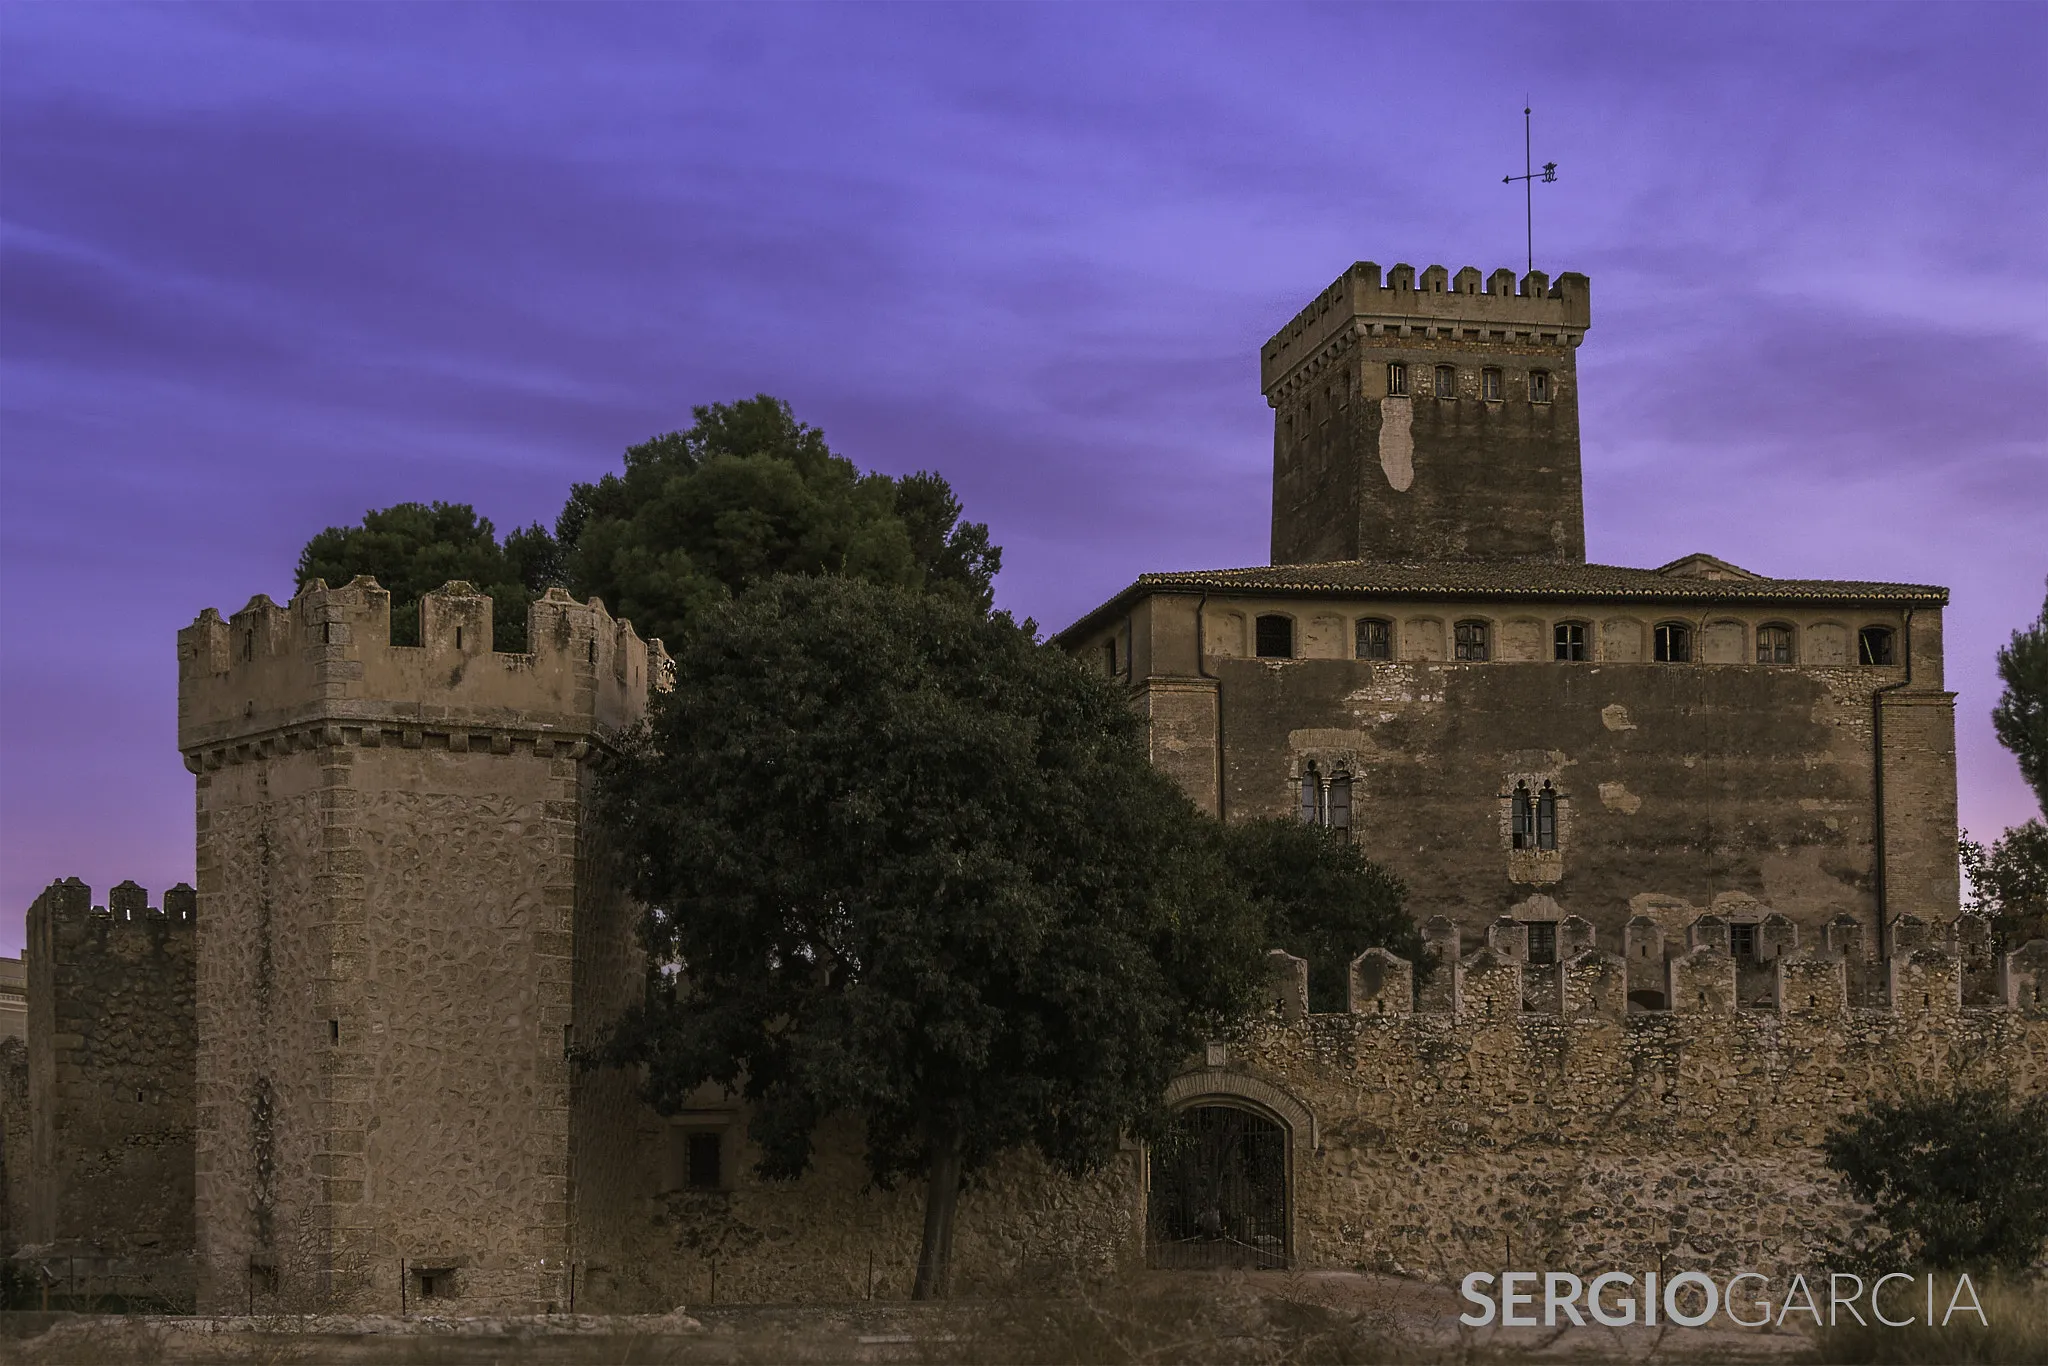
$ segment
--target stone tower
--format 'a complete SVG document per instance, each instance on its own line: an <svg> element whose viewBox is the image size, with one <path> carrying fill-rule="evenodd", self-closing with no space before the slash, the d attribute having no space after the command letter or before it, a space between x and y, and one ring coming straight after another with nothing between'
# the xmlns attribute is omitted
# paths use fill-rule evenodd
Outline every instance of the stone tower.
<svg viewBox="0 0 2048 1366"><path fill-rule="evenodd" d="M596 601L580 605L556 589L531 606L528 654L494 652L490 599L457 582L423 598L420 647L390 644L390 595L367 577L335 590L315 582L282 608L261 594L226 622L210 607L179 635L179 746L197 779L198 1025L195 1216L201 1308L395 1307L436 1297L466 1311L540 1309L568 1301L581 1091L566 1051L596 1002L637 988L629 906L611 883L587 833L591 757L612 731L635 723L666 658ZM578 978L596 960L620 980L596 992Z"/></svg>
<svg viewBox="0 0 2048 1366"><path fill-rule="evenodd" d="M1261 348L1261 386L1275 414L1272 562L1278 564L1336 561L1527 560L1580 563L1585 559L1575 352L1589 324L1589 284L1584 275L1531 273L1518 283L1511 271L1448 270L1395 265L1385 277L1374 262L1353 266Z"/></svg>
<svg viewBox="0 0 2048 1366"><path fill-rule="evenodd" d="M91 889L75 877L54 883L35 899L27 914L29 1161L24 1173L9 1156L10 1176L20 1178L23 1217L15 1232L19 1242L116 1292L181 1302L188 1298L193 1196L194 890L182 884L165 891L162 908L149 908L146 890L129 881L110 889L105 907L93 907Z"/></svg>

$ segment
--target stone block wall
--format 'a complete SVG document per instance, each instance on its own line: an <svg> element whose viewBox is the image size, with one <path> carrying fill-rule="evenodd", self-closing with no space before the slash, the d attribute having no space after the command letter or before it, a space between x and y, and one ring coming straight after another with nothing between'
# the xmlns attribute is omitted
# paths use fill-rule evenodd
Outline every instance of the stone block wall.
<svg viewBox="0 0 2048 1366"><path fill-rule="evenodd" d="M1849 1233L1869 1217L1826 1168L1817 1145L1829 1126L1873 1098L1965 1075L2004 1079L2025 1094L2048 1088L2048 1011L2012 991L1964 997L1964 961L1952 946L1976 928L1967 924L1884 964L1891 1004L1851 1005L1847 961L1822 949L1791 950L1774 961L1772 993L1762 1006L1737 999L1737 963L1712 942L1676 951L1662 963L1672 1010L1627 1005L1617 990L1633 962L1595 946L1558 966L1560 993L1551 1005L1525 1006L1521 962L1488 948L1447 964L1452 1009L1418 1010L1403 963L1379 951L1358 960L1350 1012L1334 1016L1277 1009L1229 1047L1230 1069L1296 1100L1318 1123L1318 1151L1295 1171L1296 1259L1307 1266L1377 1265L1440 1277L1513 1265L1785 1270L1809 1266L1832 1238ZM2005 955L1999 980L2019 983L2048 959L2048 943Z"/></svg>
<svg viewBox="0 0 2048 1366"><path fill-rule="evenodd" d="M183 884L165 893L163 908L150 908L146 891L129 881L110 890L107 907L93 907L91 889L74 877L51 885L28 911L29 1036L27 1048L28 1156L25 1190L9 1196L20 1214L16 1245L25 1255L84 1259L96 1278L155 1280L157 1290L174 1299L189 1293L189 1254L193 1245L195 1013L194 1009L195 897Z"/></svg>

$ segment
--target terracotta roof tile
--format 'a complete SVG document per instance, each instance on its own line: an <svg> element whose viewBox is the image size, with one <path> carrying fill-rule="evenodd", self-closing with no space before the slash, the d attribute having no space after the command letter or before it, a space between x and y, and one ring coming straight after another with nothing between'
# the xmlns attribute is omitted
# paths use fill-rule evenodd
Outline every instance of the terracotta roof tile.
<svg viewBox="0 0 2048 1366"><path fill-rule="evenodd" d="M1601 565L1540 562L1453 562L1395 563L1362 560L1143 574L1134 584L1060 633L1069 636L1128 600L1152 592L1194 592L1436 599L1585 600L1714 603L1796 603L1944 604L1949 591L1940 586L1861 581L1702 576L1667 571L1702 557L1693 556L1660 570Z"/></svg>

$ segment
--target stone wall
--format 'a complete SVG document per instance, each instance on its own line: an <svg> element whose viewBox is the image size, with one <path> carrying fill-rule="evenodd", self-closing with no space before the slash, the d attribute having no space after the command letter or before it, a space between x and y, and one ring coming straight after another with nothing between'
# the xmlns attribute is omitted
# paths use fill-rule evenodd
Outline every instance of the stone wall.
<svg viewBox="0 0 2048 1366"><path fill-rule="evenodd" d="M110 890L107 907L93 907L90 888L74 878L51 885L29 909L28 1165L15 1236L22 1253L39 1258L78 1258L106 1289L143 1281L173 1300L190 1294L188 1258L193 1244L194 1098L193 1090L195 909L193 889L181 885L166 892L162 909L148 907L146 891L130 881Z"/></svg>
<svg viewBox="0 0 2048 1366"><path fill-rule="evenodd" d="M1411 601L1392 596L1141 593L1129 610L1140 639L1128 685L1149 726L1154 761L1201 805L1229 820L1297 814L1305 768L1351 777L1351 836L1370 856L1406 878L1416 918L1446 914L1480 923L1539 892L1616 937L1631 916L1685 907L1672 929L1725 898L1794 918L1812 939L1842 914L1857 917L1880 949L1880 915L1945 919L1956 914L1954 696L1943 689L1940 608L1931 605L1572 600ZM1744 660L1765 623L1791 630L1797 663L1660 663L1647 658L1653 624L1669 617L1692 623L1696 647L1720 630ZM1516 849L1508 816L1515 782L1555 790L1559 833L1555 850ZM1296 658L1249 658L1251 624L1266 613L1293 621ZM1866 625L1894 632L1899 663L1863 666L1839 655ZM1397 658L1375 661L1351 657L1359 620L1389 622ZM1481 662L1447 659L1455 623L1484 623L1492 657ZM1588 659L1568 663L1551 659L1552 628L1561 621L1586 624ZM1123 618L1100 612L1066 642L1082 660Z"/></svg>
<svg viewBox="0 0 2048 1366"><path fill-rule="evenodd" d="M1682 951L1666 963L1674 1010L1646 1012L1625 1005L1626 965L1618 955L1591 948L1565 965L1548 1009L1526 1010L1521 964L1486 948L1452 967L1452 1011L1415 1012L1409 965L1378 951L1360 960L1348 1014L1307 1015L1298 961L1277 954L1280 1008L1230 1049L1231 1068L1292 1096L1317 1116L1319 1150L1297 1179L1297 1255L1310 1265L1389 1265L1438 1276L1505 1265L1511 1245L1516 1265L1741 1268L1771 1272L1811 1265L1816 1252L1867 1217L1824 1166L1817 1144L1830 1124L1870 1100L1961 1075L2007 1080L2024 1094L2048 1088L2048 1013L2020 1001L2048 967L2048 943L2037 942L2005 959L1994 1004L1964 1007L1959 955L1933 945L1886 964L1897 1008L1850 1007L1845 960L1822 950L1804 949L1778 960L1770 1006L1737 1005L1735 961L1711 944Z"/></svg>
<svg viewBox="0 0 2048 1366"><path fill-rule="evenodd" d="M762 1181L751 1174L759 1153L744 1137L744 1108L728 1104L720 1111L729 1157L728 1180L722 1189L690 1190L673 1167L649 1166L636 1171L637 1198L612 1210L623 1221L613 1229L606 1254L585 1263L578 1309L643 1311L679 1304L899 1299L909 1295L921 1241L924 1188L915 1183L887 1191L872 1188L863 1163L858 1121L843 1117L820 1128L812 1170L795 1182ZM1009 1155L961 1193L954 1244L952 1282L957 1293L1037 1286L1074 1274L1106 1275L1142 1254L1142 1152L1131 1147L1095 1176L1079 1182L1051 1171L1030 1152ZM704 1123L709 1111L655 1122L662 1130Z"/></svg>
<svg viewBox="0 0 2048 1366"><path fill-rule="evenodd" d="M27 1202L30 1189L30 1133L29 1070L25 1038L0 1038L0 1258L12 1255L21 1242L28 1220Z"/></svg>

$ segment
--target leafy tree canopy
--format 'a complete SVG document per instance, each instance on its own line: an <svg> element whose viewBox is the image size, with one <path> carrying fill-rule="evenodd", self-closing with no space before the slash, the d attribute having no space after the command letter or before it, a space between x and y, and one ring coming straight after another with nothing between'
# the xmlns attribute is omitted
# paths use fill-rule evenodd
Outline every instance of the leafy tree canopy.
<svg viewBox="0 0 2048 1366"><path fill-rule="evenodd" d="M1399 878L1368 860L1359 848L1332 831L1298 820L1276 818L1239 822L1224 828L1227 858L1243 892L1259 910L1271 943L1309 961L1310 1009L1320 1012L1347 1011L1349 962L1368 947L1384 947L1423 968L1423 944L1418 930L1404 909L1405 887Z"/></svg>
<svg viewBox="0 0 2048 1366"><path fill-rule="evenodd" d="M470 504L404 503L368 512L358 526L328 528L308 540L297 563L297 582L303 584L317 578L338 587L360 574L370 574L392 594L392 639L395 644L418 645L420 628L418 607L420 596L452 580L465 580L493 598L494 648L506 651L526 650L527 606L549 584L555 556L553 540L539 524L511 532L500 545L490 519L479 517Z"/></svg>
<svg viewBox="0 0 2048 1366"><path fill-rule="evenodd" d="M2017 1098L2003 1086L1957 1084L1947 1090L1910 1095L1898 1101L1874 1101L1828 1134L1822 1143L1828 1165L1843 1175L1853 1194L1874 1207L1889 1238L1872 1251L1874 1261L1966 1270L2001 1268L2023 1273L2048 1243L2048 1094Z"/></svg>
<svg viewBox="0 0 2048 1366"><path fill-rule="evenodd" d="M556 527L570 582L579 596L601 596L615 614L631 618L641 633L676 645L695 618L759 580L779 573L841 574L895 587L953 591L986 610L1001 558L984 524L960 522L961 505L942 476L865 474L829 449L820 430L796 421L787 403L762 394L743 402L695 407L693 425L627 449L624 472L575 486Z"/></svg>
<svg viewBox="0 0 2048 1366"><path fill-rule="evenodd" d="M1265 928L1224 870L1216 827L1149 763L1140 724L1119 692L1002 615L988 616L966 594L922 593L841 577L778 577L705 612L703 627L680 638L675 682L644 741L611 771L603 801L648 912L644 935L657 971L648 999L610 1039L608 1058L644 1065L649 1101L671 1112L707 1080L748 1098L764 1176L792 1176L807 1167L817 1126L834 1114L859 1117L871 1176L881 1183L924 1177L927 1219L918 1293L941 1288L958 1184L1005 1150L1029 1143L1060 1169L1081 1174L1112 1157L1120 1134L1156 1132L1165 1084L1186 1056L1254 1000Z"/></svg>
<svg viewBox="0 0 2048 1366"><path fill-rule="evenodd" d="M2048 939L2048 827L2038 820L2031 820L2006 831L1988 850L1965 834L1961 841L1961 864L1970 884L1971 909L1991 918L1994 935L2001 946L2012 950L2034 939Z"/></svg>
<svg viewBox="0 0 2048 1366"><path fill-rule="evenodd" d="M1999 651L1996 664L2005 689L1992 714L1995 731L2001 743L2015 755L2024 777L2034 791L2044 813L2048 815L2048 600L2044 600L2042 613L2030 627L2015 631L2008 645Z"/></svg>

